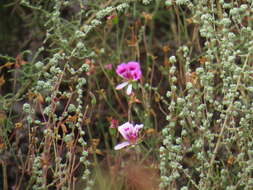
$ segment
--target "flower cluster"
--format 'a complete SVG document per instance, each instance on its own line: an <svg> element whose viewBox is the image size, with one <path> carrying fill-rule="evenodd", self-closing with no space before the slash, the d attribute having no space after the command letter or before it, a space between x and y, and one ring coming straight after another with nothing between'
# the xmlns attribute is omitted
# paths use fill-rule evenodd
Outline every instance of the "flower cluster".
<svg viewBox="0 0 253 190"><path fill-rule="evenodd" d="M127 63L123 63L117 66L116 71L117 74L125 80L124 82L116 86L117 91L118 90L122 89L127 86L127 90L126 91L127 95L130 95L132 92L132 86L133 82L137 81L141 78L142 74L140 66L141 65L137 62L131 61ZM143 124L137 124L135 125L129 122L126 122L118 127L118 130L125 140L114 147L115 150L118 150L130 145L135 145L138 141L138 134L141 128L143 128Z"/></svg>

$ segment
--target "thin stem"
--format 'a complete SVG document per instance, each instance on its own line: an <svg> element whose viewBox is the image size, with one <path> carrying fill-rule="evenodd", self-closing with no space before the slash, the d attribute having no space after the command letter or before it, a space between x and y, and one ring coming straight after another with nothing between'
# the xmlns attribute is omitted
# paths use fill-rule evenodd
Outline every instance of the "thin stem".
<svg viewBox="0 0 253 190"><path fill-rule="evenodd" d="M217 142L215 146L215 148L213 152L212 159L211 157L210 165L207 176L209 177L211 174L212 166L215 160L216 155L220 146L222 137L225 130L227 126L227 122L228 122L231 110L233 108L234 98L234 96L232 101L231 99L231 102L226 111L226 115L220 132L218 138ZM242 74L244 71L247 65L248 59L250 54L249 53L245 61L241 74L238 79L237 81L236 90L234 91L237 91L240 84L241 78L242 78Z"/></svg>

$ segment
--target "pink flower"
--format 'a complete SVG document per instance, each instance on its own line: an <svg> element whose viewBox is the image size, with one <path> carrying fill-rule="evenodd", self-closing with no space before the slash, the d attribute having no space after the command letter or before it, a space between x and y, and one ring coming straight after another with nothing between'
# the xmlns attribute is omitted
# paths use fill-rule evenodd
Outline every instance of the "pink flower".
<svg viewBox="0 0 253 190"><path fill-rule="evenodd" d="M126 141L123 142L118 144L113 148L116 150L118 150L130 145L135 145L137 143L138 137L138 133L141 128L143 128L143 124L138 124L134 125L128 122L127 122L122 125L118 127L118 130L123 137Z"/></svg>
<svg viewBox="0 0 253 190"><path fill-rule="evenodd" d="M111 20L117 16L115 15L110 15L106 17L108 19L106 20Z"/></svg>
<svg viewBox="0 0 253 190"><path fill-rule="evenodd" d="M117 74L127 80L132 80L136 81L140 79L141 77L141 73L142 75L140 68L140 64L138 62L134 62L132 61L127 63L123 63L119 65L118 65L116 70Z"/></svg>
<svg viewBox="0 0 253 190"><path fill-rule="evenodd" d="M107 64L103 67L105 67L105 69L110 70L112 69L112 64Z"/></svg>
<svg viewBox="0 0 253 190"><path fill-rule="evenodd" d="M126 86L128 86L127 91L126 91L128 96L129 95L132 93L132 81L136 81L140 79L142 74L140 67L140 64L138 62L130 61L132 62L124 63L123 63L117 66L116 71L117 74L126 80L126 81L116 86L116 89L119 90L125 87Z"/></svg>
<svg viewBox="0 0 253 190"><path fill-rule="evenodd" d="M117 128L118 124L118 120L112 119L110 123L110 124L109 128Z"/></svg>

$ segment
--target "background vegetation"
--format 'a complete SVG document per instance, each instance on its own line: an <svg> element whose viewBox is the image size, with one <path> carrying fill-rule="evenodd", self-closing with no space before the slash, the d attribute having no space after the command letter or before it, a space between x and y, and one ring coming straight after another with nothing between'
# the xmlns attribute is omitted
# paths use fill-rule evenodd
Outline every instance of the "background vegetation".
<svg viewBox="0 0 253 190"><path fill-rule="evenodd" d="M0 5L0 179L0 187L5 190L10 189L50 189L157 190L174 189L189 190L253 190L253 116L253 81L253 56L253 0L247 0L114 0L15 0L3 0ZM142 79L134 84L133 94L129 96L123 91L115 90L116 85L123 81L114 71L118 64L134 60L141 64ZM116 151L112 148L122 139L116 127L128 121L145 125L139 136L139 145Z"/></svg>

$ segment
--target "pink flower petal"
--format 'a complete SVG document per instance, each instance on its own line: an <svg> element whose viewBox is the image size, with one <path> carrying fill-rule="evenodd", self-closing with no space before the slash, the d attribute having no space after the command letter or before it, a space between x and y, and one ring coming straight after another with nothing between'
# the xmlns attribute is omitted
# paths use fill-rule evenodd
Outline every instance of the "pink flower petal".
<svg viewBox="0 0 253 190"><path fill-rule="evenodd" d="M129 84L127 83L129 82L124 82L116 86L116 90L120 90Z"/></svg>
<svg viewBox="0 0 253 190"><path fill-rule="evenodd" d="M123 142L118 144L114 147L114 150L118 150L130 145L130 142L126 141Z"/></svg>
<svg viewBox="0 0 253 190"><path fill-rule="evenodd" d="M132 92L132 84L129 84L126 91L127 95L130 95Z"/></svg>
<svg viewBox="0 0 253 190"><path fill-rule="evenodd" d="M139 63L134 61L131 61L127 63L127 65L130 71L136 70L140 70L140 64Z"/></svg>
<svg viewBox="0 0 253 190"><path fill-rule="evenodd" d="M128 71L128 67L127 64L123 63L119 65L118 65L116 69L116 73L120 76L124 78L125 78L124 75L126 75Z"/></svg>
<svg viewBox="0 0 253 190"><path fill-rule="evenodd" d="M131 71L132 80L135 80L136 81L140 79L142 74L141 71L142 70L133 70L135 71Z"/></svg>
<svg viewBox="0 0 253 190"><path fill-rule="evenodd" d="M129 141L130 140L127 135L128 135L129 131L132 131L133 127L133 125L131 123L127 122L122 125L118 127L118 130L125 140Z"/></svg>

